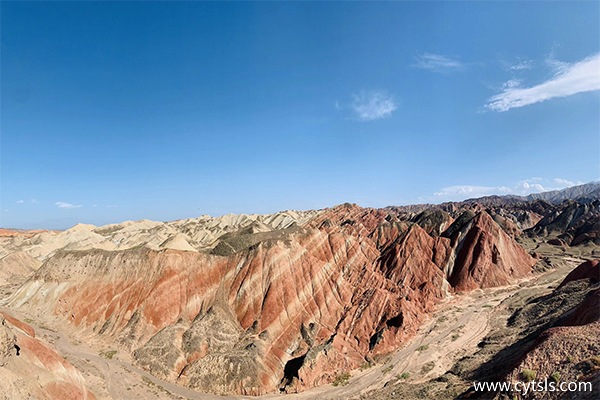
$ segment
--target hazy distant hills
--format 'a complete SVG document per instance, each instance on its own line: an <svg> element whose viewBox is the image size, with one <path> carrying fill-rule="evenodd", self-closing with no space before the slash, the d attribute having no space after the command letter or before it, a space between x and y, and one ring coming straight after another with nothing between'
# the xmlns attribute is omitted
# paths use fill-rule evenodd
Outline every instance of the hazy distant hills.
<svg viewBox="0 0 600 400"><path fill-rule="evenodd" d="M504 202L512 203L520 201L527 201L542 200L552 204L558 204L566 200L576 200L582 202L587 202L600 199L600 182L591 182L582 185L574 186L563 189L531 194L527 196L510 195L502 196L488 196L465 200L465 202L493 203Z"/></svg>
<svg viewBox="0 0 600 400"><path fill-rule="evenodd" d="M485 207L502 207L513 206L530 207L525 204L540 201L553 205L558 205L566 200L574 200L580 203L590 203L596 200L600 200L600 182L591 182L585 184L571 187L560 190L556 190L532 194L526 196L512 195L493 195L469 199L457 202L446 202L439 204L417 204L398 206L389 206L385 208L392 211L407 213L419 213L432 208L440 209L446 212L451 212L464 207L470 207L476 204Z"/></svg>
<svg viewBox="0 0 600 400"><path fill-rule="evenodd" d="M600 182L591 182L586 184L571 187L563 189L533 194L531 194L525 198L528 200L543 200L555 204L559 203L565 200L591 201L600 199Z"/></svg>

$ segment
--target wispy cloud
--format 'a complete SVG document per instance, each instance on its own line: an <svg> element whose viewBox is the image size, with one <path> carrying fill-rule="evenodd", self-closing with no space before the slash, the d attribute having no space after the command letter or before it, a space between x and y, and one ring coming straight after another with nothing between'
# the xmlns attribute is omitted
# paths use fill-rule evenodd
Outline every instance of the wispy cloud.
<svg viewBox="0 0 600 400"><path fill-rule="evenodd" d="M352 110L353 110L360 121L370 121L389 117L397 108L396 102L391 95L381 91L376 91L372 92L362 92L359 94L353 96L353 101L351 105Z"/></svg>
<svg viewBox="0 0 600 400"><path fill-rule="evenodd" d="M572 181L561 178L554 178L553 180L554 184L562 188L579 185L581 185L585 182L579 181Z"/></svg>
<svg viewBox="0 0 600 400"><path fill-rule="evenodd" d="M475 198L492 195L506 195L510 194L517 195L527 195L546 191L557 190L576 185L583 184L583 182L577 181L573 181L561 178L555 178L551 180L539 178L531 178L522 180L511 186L491 186L469 185L460 185L445 187L434 193L436 199L446 201L458 201L470 198Z"/></svg>
<svg viewBox="0 0 600 400"><path fill-rule="evenodd" d="M503 86L503 92L490 98L485 107L491 110L502 112L507 111L511 109L533 104L555 98L570 96L579 93L600 90L600 53L573 64L568 64L556 61L552 57L549 62L557 72L552 78L538 85L526 88L512 84ZM514 82L514 79L508 82Z"/></svg>
<svg viewBox="0 0 600 400"><path fill-rule="evenodd" d="M23 204L27 202L29 202L33 204L39 204L39 201L35 199L30 199L27 201L21 199L16 201L16 204Z"/></svg>
<svg viewBox="0 0 600 400"><path fill-rule="evenodd" d="M503 68L509 71L518 71L529 70L533 69L535 63L531 60L520 57L515 60L517 61L510 63L512 62L501 61Z"/></svg>
<svg viewBox="0 0 600 400"><path fill-rule="evenodd" d="M550 52L547 56L545 60L546 64L552 68L556 74L563 73L569 68L570 64L559 60L555 57L556 49L561 46L557 43L554 43Z"/></svg>
<svg viewBox="0 0 600 400"><path fill-rule="evenodd" d="M503 186L488 186L466 185L456 185L443 188L439 191L434 193L434 196L449 200L462 200L468 198L486 196L494 194L510 194L510 188Z"/></svg>
<svg viewBox="0 0 600 400"><path fill-rule="evenodd" d="M67 209L79 208L83 206L80 204L74 204L66 202L59 201L55 203L55 204L58 208Z"/></svg>
<svg viewBox="0 0 600 400"><path fill-rule="evenodd" d="M514 71L525 70L529 70L533 68L533 62L529 60L522 60L524 61L519 61L519 62L510 66L509 69Z"/></svg>
<svg viewBox="0 0 600 400"><path fill-rule="evenodd" d="M511 79L503 83L502 88L505 89L517 88L521 85L522 81L518 79Z"/></svg>
<svg viewBox="0 0 600 400"><path fill-rule="evenodd" d="M526 195L533 193L537 193L545 191L555 189L548 189L541 183L541 180L533 178L535 179L525 180L520 181L508 192L513 194Z"/></svg>
<svg viewBox="0 0 600 400"><path fill-rule="evenodd" d="M442 55L430 53L425 53L418 56L416 62L412 66L417 68L424 69L436 72L448 71L453 70L459 70L464 68L465 64L456 58L454 58Z"/></svg>

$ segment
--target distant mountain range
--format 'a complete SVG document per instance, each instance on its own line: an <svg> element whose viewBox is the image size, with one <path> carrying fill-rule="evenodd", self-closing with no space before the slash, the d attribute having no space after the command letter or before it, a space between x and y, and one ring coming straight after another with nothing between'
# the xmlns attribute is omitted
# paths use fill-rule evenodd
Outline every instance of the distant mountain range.
<svg viewBox="0 0 600 400"><path fill-rule="evenodd" d="M461 201L452 201L439 204L432 204L428 203L397 206L389 206L385 209L401 212L410 213L418 213L431 208L439 209L447 212L464 207L470 207L476 204L486 207L499 207L514 206L519 204L537 201L542 201L554 205L560 204L566 200L574 200L583 203L590 203L596 200L600 200L600 182L591 182L585 184L566 188L561 190L556 190L538 193L530 194L526 196L512 195L493 195L476 198L472 198Z"/></svg>
<svg viewBox="0 0 600 400"><path fill-rule="evenodd" d="M468 199L463 202L473 202L486 203L491 202L495 203L499 201L506 200L511 203L517 201L527 201L542 200L552 204L559 204L566 200L576 200L582 202L589 202L595 200L600 199L600 182L592 182L581 185L574 186L563 189L531 194L527 196L510 195L500 196L495 195L478 198Z"/></svg>
<svg viewBox="0 0 600 400"><path fill-rule="evenodd" d="M559 203L565 200L576 200L580 201L587 200L593 200L600 199L600 182L592 182L585 184L571 187L560 190L549 191L530 195L525 198L528 200L535 200L539 199L555 204Z"/></svg>

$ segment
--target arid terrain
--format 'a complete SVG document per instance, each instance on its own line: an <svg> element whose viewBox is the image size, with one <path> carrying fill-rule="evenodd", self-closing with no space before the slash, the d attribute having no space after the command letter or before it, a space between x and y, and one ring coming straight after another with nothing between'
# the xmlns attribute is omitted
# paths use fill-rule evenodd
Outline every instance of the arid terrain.
<svg viewBox="0 0 600 400"><path fill-rule="evenodd" d="M313 211L286 211L268 215L227 215L215 218L206 216L169 222L133 221L103 226L77 225L65 231L32 231L0 230L0 399L193 399L256 398L324 399L521 398L519 393L474 393L472 381L513 381L531 379L551 378L560 381L589 381L598 389L600 377L600 184L590 184L528 197L489 197L461 202L372 209L349 204ZM528 398L596 398L591 393L529 393Z"/></svg>

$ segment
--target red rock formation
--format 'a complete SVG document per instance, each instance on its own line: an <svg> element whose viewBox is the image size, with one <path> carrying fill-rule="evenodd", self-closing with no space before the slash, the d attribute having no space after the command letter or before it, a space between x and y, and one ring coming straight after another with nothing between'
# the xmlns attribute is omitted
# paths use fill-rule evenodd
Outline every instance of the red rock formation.
<svg viewBox="0 0 600 400"><path fill-rule="evenodd" d="M584 262L571 271L565 278L558 287L559 288L563 286L572 281L583 279L591 279L592 282L598 282L600 279L600 260L589 260Z"/></svg>
<svg viewBox="0 0 600 400"><path fill-rule="evenodd" d="M47 400L63 400L67 399L88 400L95 400L95 396L85 387L85 381L80 372L47 344L36 338L32 327L3 312L0 324L0 384L1 392L11 394L11 398L18 399L26 399L33 398Z"/></svg>
<svg viewBox="0 0 600 400"><path fill-rule="evenodd" d="M498 226L486 212L480 212L456 231L451 237L457 252L454 266L449 273L449 282L457 290L470 290L480 287L489 287L505 285L511 282L515 278L523 277L531 273L532 266L537 262Z"/></svg>
<svg viewBox="0 0 600 400"><path fill-rule="evenodd" d="M596 244L600 244L600 200L596 200L589 203L582 203L574 201L566 201L554 209L550 210L535 226L528 230L529 235L558 237L567 243L571 246L575 246L590 242Z"/></svg>
<svg viewBox="0 0 600 400"><path fill-rule="evenodd" d="M512 381L523 380L522 372L527 369L534 372L539 383L546 379L550 382L594 382L593 392L573 392L567 397L559 391L546 391L532 392L526 397L533 399L562 399L566 398L596 399L600 375L600 365L598 364L597 345L600 334L600 289L598 285L598 276L599 260L588 260L571 271L559 286L551 293L532 300L517 312L517 319L528 319L532 327L538 330L527 333L526 339L514 344L520 346L519 358L510 360L504 359L503 362L513 363L511 370L503 380ZM510 398L518 393L505 393ZM539 316L540 320L534 320Z"/></svg>
<svg viewBox="0 0 600 400"><path fill-rule="evenodd" d="M449 239L441 237L434 238L430 236L418 225L412 225L403 236L398 238L398 240L383 250L378 265L386 278L392 281L400 287L410 291L406 296L412 297L415 292L425 293L424 300L429 300L425 303L420 302L424 311L430 311L435 303L446 296L446 291L449 287L443 271L450 258L451 249Z"/></svg>
<svg viewBox="0 0 600 400"><path fill-rule="evenodd" d="M600 288L590 292L578 306L567 315L565 319L561 324L567 326L577 326L589 324L600 320Z"/></svg>
<svg viewBox="0 0 600 400"><path fill-rule="evenodd" d="M110 337L132 351L137 363L159 377L178 382L199 390L217 393L263 394L290 384L298 390L330 382L339 371L354 369L370 358L391 352L414 333L430 310L453 289L446 278L460 290L505 284L528 273L534 261L485 213L457 220L448 230L448 237L433 237L417 224L402 222L387 210L366 209L347 204L320 213L300 227L271 232L244 230L224 236L226 251L215 246L214 254L187 251L136 249L121 251L100 250L59 252L46 261L29 282L13 295L11 305L60 315L77 327Z"/></svg>
<svg viewBox="0 0 600 400"><path fill-rule="evenodd" d="M35 338L35 331L30 325L23 322L13 317L9 314L5 312L0 311L0 315L5 319L7 323L18 329L27 335L32 338Z"/></svg>
<svg viewBox="0 0 600 400"><path fill-rule="evenodd" d="M55 376L54 379L44 384L42 388L48 398L54 400L73 399L92 400L96 398L82 383L84 381L80 373L71 364L49 347L38 340L23 334L16 333L17 343L20 348L20 356L29 363L38 367L40 366Z"/></svg>

